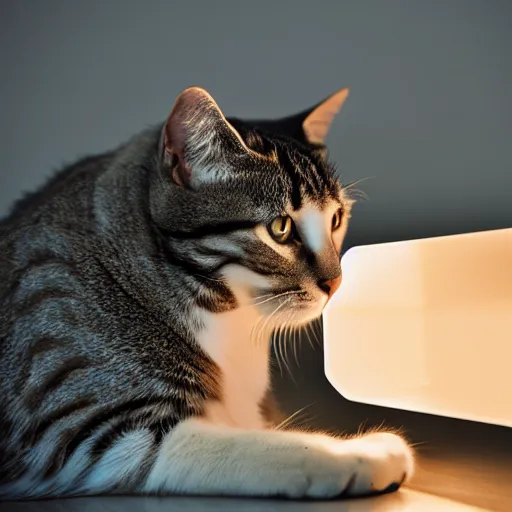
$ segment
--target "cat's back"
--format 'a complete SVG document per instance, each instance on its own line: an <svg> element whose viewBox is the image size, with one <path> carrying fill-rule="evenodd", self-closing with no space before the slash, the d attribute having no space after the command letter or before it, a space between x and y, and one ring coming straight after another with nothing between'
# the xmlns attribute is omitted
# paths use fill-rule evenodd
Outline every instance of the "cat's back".
<svg viewBox="0 0 512 512"><path fill-rule="evenodd" d="M29 193L14 203L8 215L0 221L1 238L0 243L5 247L17 233L30 226L68 226L75 221L83 221L84 217L88 213L87 208L96 177L106 170L116 153L110 152L104 154L91 156L81 159L60 171L35 191Z"/></svg>
<svg viewBox="0 0 512 512"><path fill-rule="evenodd" d="M108 166L113 157L113 152L101 155L88 157L80 160L59 172L35 192L30 193L15 203L7 217L0 221L0 299L4 299L14 278L13 272L35 263L37 259L51 253L56 257L64 257L73 241L86 231L90 223L92 207L92 197L95 180Z"/></svg>
<svg viewBox="0 0 512 512"><path fill-rule="evenodd" d="M22 314L25 309L35 306L31 302L38 299L36 289L47 289L46 282L49 278L59 284L58 274L67 268L86 233L90 229L92 210L92 197L96 178L108 167L113 155L107 154L85 158L62 170L38 190L19 200L13 207L9 215L0 222L0 356L4 352L6 340L13 326L13 321Z"/></svg>

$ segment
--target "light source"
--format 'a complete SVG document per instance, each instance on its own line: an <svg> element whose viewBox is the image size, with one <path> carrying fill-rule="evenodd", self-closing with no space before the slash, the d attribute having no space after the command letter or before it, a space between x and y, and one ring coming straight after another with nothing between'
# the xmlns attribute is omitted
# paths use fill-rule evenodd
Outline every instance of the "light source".
<svg viewBox="0 0 512 512"><path fill-rule="evenodd" d="M476 233L358 247L350 249L342 258L343 284L331 300L324 313L325 373L332 385L347 399L365 403L502 425L512 427L512 228Z"/></svg>

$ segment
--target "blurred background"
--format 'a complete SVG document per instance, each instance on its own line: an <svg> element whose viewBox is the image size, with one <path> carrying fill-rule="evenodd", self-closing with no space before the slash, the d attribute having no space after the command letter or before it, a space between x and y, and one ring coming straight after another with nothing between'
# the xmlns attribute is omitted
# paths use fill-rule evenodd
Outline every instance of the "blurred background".
<svg viewBox="0 0 512 512"><path fill-rule="evenodd" d="M356 204L346 246L508 227L512 226L512 2L505 0L456 0L434 2L402 0L260 1L177 1L92 0L81 2L66 0L1 0L0 5L0 51L2 67L0 85L0 216L6 213L13 199L42 183L55 170L81 156L110 149L143 128L165 118L179 92L190 84L206 87L227 115L242 117L279 117L305 109L341 87L350 87L352 93L329 133L328 146L344 181L370 178L359 185L369 198ZM402 426L417 440L444 431L457 432L456 442L485 438L485 443L497 443L503 429L444 419L427 420L425 416L347 403L331 387L324 377L321 344L318 340L314 349L303 342L296 363L291 357L292 375L276 375L278 390L288 413L308 405L303 417L320 428L353 431L361 424L387 423Z"/></svg>

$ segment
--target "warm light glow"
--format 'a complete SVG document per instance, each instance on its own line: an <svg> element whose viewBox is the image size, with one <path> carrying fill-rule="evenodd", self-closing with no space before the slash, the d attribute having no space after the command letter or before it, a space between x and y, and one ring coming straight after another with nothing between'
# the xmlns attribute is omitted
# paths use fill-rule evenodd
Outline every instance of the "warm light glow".
<svg viewBox="0 0 512 512"><path fill-rule="evenodd" d="M512 426L512 229L352 248L342 259L343 284L327 306L324 315L325 363L326 375L335 388L347 399L366 403L503 425Z"/></svg>

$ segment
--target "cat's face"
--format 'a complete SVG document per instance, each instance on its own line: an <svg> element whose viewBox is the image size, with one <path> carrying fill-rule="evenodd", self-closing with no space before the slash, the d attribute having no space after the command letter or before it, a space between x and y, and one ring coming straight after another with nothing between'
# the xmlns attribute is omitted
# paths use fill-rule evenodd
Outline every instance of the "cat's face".
<svg viewBox="0 0 512 512"><path fill-rule="evenodd" d="M330 297L335 293L341 283L340 252L350 213L350 206L341 193L336 197L330 197L323 201L306 200L301 208L296 210L289 204L271 222L259 224L254 230L254 237L258 239L251 244L267 264L268 274L251 272L249 264L240 267L226 266L223 273L230 285L241 294L245 290L260 310L267 316L276 316L274 321L277 325L281 321L297 324L305 323L319 316Z"/></svg>
<svg viewBox="0 0 512 512"><path fill-rule="evenodd" d="M215 103L205 91L193 88L184 92L177 101L163 132L161 170L169 179L152 196L152 213L158 224L163 227L174 252L188 258L189 272L201 282L198 292L203 306L213 311L252 305L274 326L305 323L319 316L328 300L341 284L340 253L349 218L352 203L326 160L323 139L335 111L339 109L347 91L341 91L307 113L278 122L244 122L234 119L226 120Z"/></svg>

